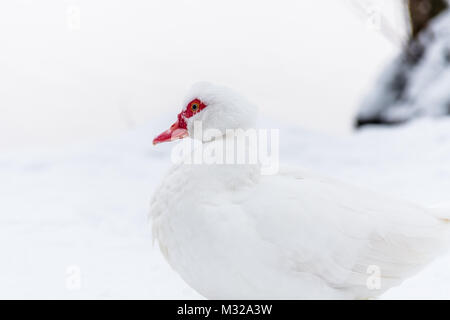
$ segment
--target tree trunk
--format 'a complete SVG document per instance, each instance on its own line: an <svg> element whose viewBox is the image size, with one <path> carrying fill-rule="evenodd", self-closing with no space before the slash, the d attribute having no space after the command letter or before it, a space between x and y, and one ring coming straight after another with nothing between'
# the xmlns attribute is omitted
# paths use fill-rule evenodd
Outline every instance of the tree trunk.
<svg viewBox="0 0 450 320"><path fill-rule="evenodd" d="M429 22L431 20L438 15L448 7L446 0L408 0L408 10L410 18L411 28L411 38L412 40L416 39L418 34L424 29L425 29Z"/></svg>

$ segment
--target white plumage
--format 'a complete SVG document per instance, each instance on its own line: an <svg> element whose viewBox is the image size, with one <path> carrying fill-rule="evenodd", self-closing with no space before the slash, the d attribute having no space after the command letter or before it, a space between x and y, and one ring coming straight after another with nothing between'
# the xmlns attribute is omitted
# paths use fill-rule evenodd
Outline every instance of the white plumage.
<svg viewBox="0 0 450 320"><path fill-rule="evenodd" d="M177 164L170 171L153 197L151 208L154 235L169 263L187 283L208 299L365 299L375 297L419 271L446 248L449 226L446 219L450 216L450 211L444 208L428 209L314 174L302 169L282 167L277 175L262 176L258 165L199 165ZM251 123L247 117L241 122L239 116L256 110L245 99L225 88L203 83L194 87L188 99L197 98L206 103L207 107L193 117L208 127L222 119L221 128L247 128ZM371 287L370 280L379 275L379 286ZM233 101L233 107L229 109L224 101ZM237 106L243 110L235 111Z"/></svg>

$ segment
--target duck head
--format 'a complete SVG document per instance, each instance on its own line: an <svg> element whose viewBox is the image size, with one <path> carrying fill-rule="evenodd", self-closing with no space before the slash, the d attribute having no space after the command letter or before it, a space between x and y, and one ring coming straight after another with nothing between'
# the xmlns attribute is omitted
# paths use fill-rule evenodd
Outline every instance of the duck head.
<svg viewBox="0 0 450 320"><path fill-rule="evenodd" d="M201 121L203 130L214 129L224 135L227 129L247 129L253 126L255 120L257 115L257 110L256 106L247 101L244 97L229 88L205 82L200 82L192 86L184 101L184 107L177 117L177 121L167 130L156 137L153 141L154 145L159 143L182 139L188 136L193 137L194 122Z"/></svg>

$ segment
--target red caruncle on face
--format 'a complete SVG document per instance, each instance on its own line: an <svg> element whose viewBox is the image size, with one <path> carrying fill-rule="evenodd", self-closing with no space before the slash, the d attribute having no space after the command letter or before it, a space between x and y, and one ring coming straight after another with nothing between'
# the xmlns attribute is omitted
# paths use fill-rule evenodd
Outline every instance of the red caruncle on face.
<svg viewBox="0 0 450 320"><path fill-rule="evenodd" d="M187 129L186 119L190 118L205 108L206 108L206 105L198 99L195 99L190 102L189 102L185 110L181 112L178 116L179 127L182 128Z"/></svg>
<svg viewBox="0 0 450 320"><path fill-rule="evenodd" d="M169 129L162 133L153 140L153 144L156 144L164 142L171 141L184 138L184 137L188 136L188 133L186 119L188 119L204 109L207 105L198 99L195 99L188 103L188 104L184 110L180 113L179 113L177 117L178 119Z"/></svg>

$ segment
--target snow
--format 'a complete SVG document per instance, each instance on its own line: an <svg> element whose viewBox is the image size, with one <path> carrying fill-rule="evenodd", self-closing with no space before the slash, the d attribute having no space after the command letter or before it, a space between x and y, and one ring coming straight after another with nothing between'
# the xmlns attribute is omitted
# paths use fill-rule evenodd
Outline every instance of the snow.
<svg viewBox="0 0 450 320"><path fill-rule="evenodd" d="M125 298L150 299L177 298L196 299L202 297L188 287L164 260L157 246L153 246L147 216L151 196L169 167L172 144L152 146L151 139L173 122L172 116L158 118L146 125L104 141L72 145L62 149L9 151L0 154L0 248L3 258L0 268L0 298ZM294 126L289 126L266 119L261 122L261 126L280 129L281 162L295 164L369 188L427 205L448 201L450 186L450 119L430 119L426 118L405 125L391 128L369 127L352 135L343 137L325 135ZM382 296L387 299L404 298L450 298L449 254L436 261L420 274ZM74 268L80 272L80 287L70 286Z"/></svg>
<svg viewBox="0 0 450 320"><path fill-rule="evenodd" d="M379 33L367 29L352 12L336 1L290 1L275 7L271 1L229 1L222 4L179 0L175 2L134 0L125 4L123 0L97 1L80 0L67 2L18 0L0 3L0 33L2 40L0 91L0 250L3 258L0 264L0 298L201 298L172 271L152 241L147 219L150 197L170 164L170 144L152 147L151 140L171 124L179 107L179 96L194 81L205 79L231 85L256 102L267 116L287 119L303 128L265 120L266 128L281 128L282 161L297 164L362 185L428 204L441 203L449 189L449 120L425 120L395 129L371 128L349 137L330 136L309 131L306 127L332 132L342 132L348 130L358 97L380 65L396 51ZM408 297L449 297L446 287L450 280L445 271L449 261L445 258L400 288L388 292L385 298ZM447 81L442 81L442 87L434 85L428 96L439 100ZM72 280L80 271L80 287L73 286ZM192 50L192 43L205 43L201 50ZM393 1L381 0L383 12ZM154 119L169 110L173 111L170 116ZM118 133L136 125L140 126L125 133ZM65 147L44 149L48 144ZM82 139L96 141L73 144Z"/></svg>
<svg viewBox="0 0 450 320"><path fill-rule="evenodd" d="M413 118L424 116L438 116L450 114L450 56L450 10L446 11L432 21L429 28L419 36L418 40L410 43L400 56L387 66L373 88L362 102L358 117L358 122L363 124L369 122L393 123L406 121Z"/></svg>

